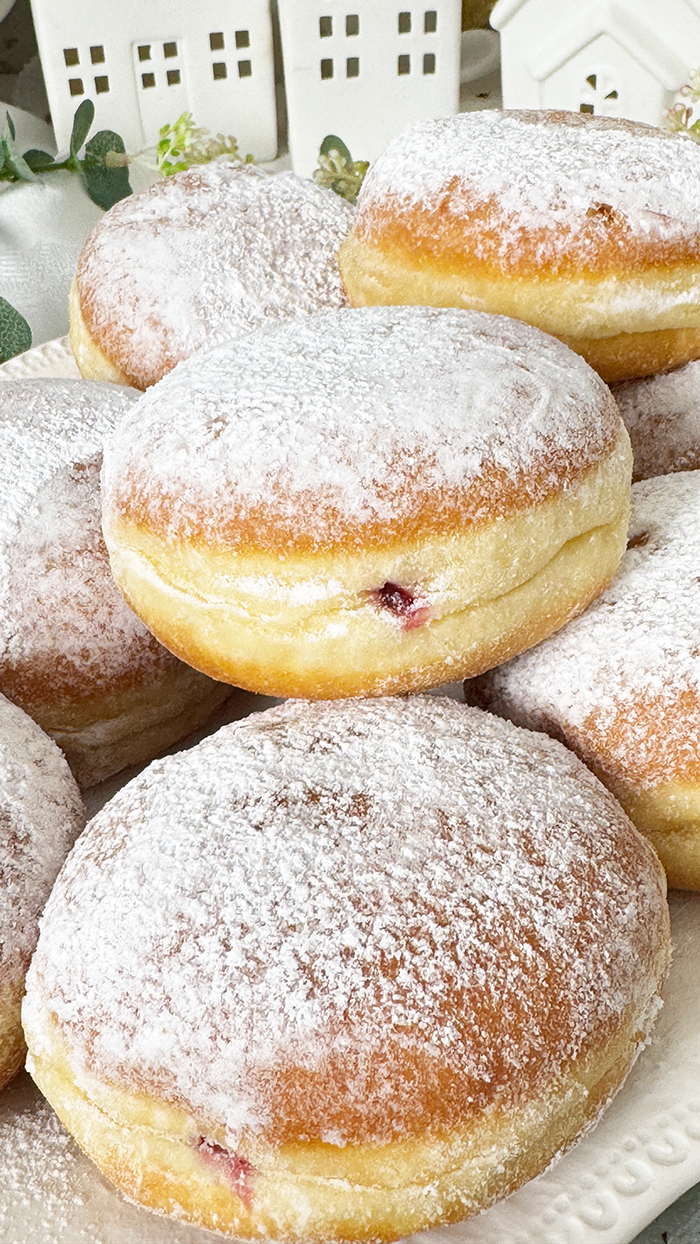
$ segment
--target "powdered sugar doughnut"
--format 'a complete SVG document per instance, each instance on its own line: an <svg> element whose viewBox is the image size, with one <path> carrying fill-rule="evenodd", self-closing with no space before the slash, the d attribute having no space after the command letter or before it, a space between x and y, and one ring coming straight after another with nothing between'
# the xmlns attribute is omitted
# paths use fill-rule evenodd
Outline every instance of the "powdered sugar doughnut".
<svg viewBox="0 0 700 1244"><path fill-rule="evenodd" d="M617 796L639 829L649 836L664 863L671 886L700 890L700 765L697 742L700 732L700 579L700 471L651 479L634 485L629 546L614 582L587 612L532 652L468 685L469 698L529 727L549 731L575 750Z"/></svg>
<svg viewBox="0 0 700 1244"><path fill-rule="evenodd" d="M0 906L0 1088L18 1071L24 1059L25 1047L20 1015L26 971L37 940L39 916L65 857L84 824L84 810L79 790L59 749L25 713L0 695Z"/></svg>
<svg viewBox="0 0 700 1244"><path fill-rule="evenodd" d="M557 112L500 112L488 110L420 123L396 137L370 170L360 193L355 227L340 252L341 271L352 305L407 302L466 307L512 315L558 336L610 381L652 374L700 355L700 150L685 138L626 120Z"/></svg>
<svg viewBox="0 0 700 1244"><path fill-rule="evenodd" d="M230 691L183 665L161 647L127 606L113 582L100 527L99 478L103 440L120 416L132 406L136 395L132 390L77 380L27 380L0 383L0 690L29 713L59 743L80 783L87 786L131 763L147 760L201 724Z"/></svg>
<svg viewBox="0 0 700 1244"><path fill-rule="evenodd" d="M212 164L174 175L115 205L96 226L81 252L71 296L71 340L80 371L86 377L146 388L167 373L178 361L266 323L347 305L335 255L352 222L354 210L334 193L288 174L273 176L251 166Z"/></svg>
<svg viewBox="0 0 700 1244"><path fill-rule="evenodd" d="M594 1119L624 1078L650 1027L668 958L668 920L663 873L653 852L600 783L562 746L442 697L327 704L291 703L230 726L188 752L157 762L120 792L92 821L60 877L45 914L23 1009L31 1073L64 1122L105 1173L139 1202L238 1237L305 1240L392 1240L435 1223L467 1217L532 1176Z"/></svg>
<svg viewBox="0 0 700 1244"><path fill-rule="evenodd" d="M632 443L634 461L633 472L635 480L700 468L700 361L693 361L671 372L616 386L613 391Z"/></svg>
<svg viewBox="0 0 700 1244"><path fill-rule="evenodd" d="M517 322L472 312L414 307L338 311L255 334L181 365L127 414L105 453L103 522L114 575L134 609L163 643L197 668L251 690L316 698L383 694L437 685L480 670L535 642L589 602L614 573L626 536L630 471L628 438L609 392L587 365L555 340Z"/></svg>

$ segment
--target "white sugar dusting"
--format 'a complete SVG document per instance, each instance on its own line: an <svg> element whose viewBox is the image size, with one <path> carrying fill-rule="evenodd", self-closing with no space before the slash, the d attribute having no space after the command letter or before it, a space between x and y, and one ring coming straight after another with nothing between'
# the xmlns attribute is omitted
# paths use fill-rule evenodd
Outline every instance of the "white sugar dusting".
<svg viewBox="0 0 700 1244"><path fill-rule="evenodd" d="M672 372L621 384L612 389L630 436L634 457L634 476L639 479L700 468L700 361L695 360Z"/></svg>
<svg viewBox="0 0 700 1244"><path fill-rule="evenodd" d="M663 778L664 756L673 765L685 748L694 764L697 754L697 737L687 738L687 721L676 720L678 699L690 690L694 698L700 694L700 471L652 478L633 485L629 546L612 584L585 613L541 644L484 677L491 703L510 717L533 728L558 728L576 733L594 713L598 733L624 713L628 726L617 744L614 735L606 737L606 749L624 769L628 759L635 765L652 765L651 786ZM652 706L657 729L652 729L646 716L637 723L636 703Z"/></svg>
<svg viewBox="0 0 700 1244"><path fill-rule="evenodd" d="M656 129L598 118L570 115L565 124L554 115L486 110L415 124L394 139L368 172L358 200L358 227L372 229L371 216L377 204L391 203L393 213L419 205L435 210L449 197L453 215L468 214L480 203L496 198L507 224L502 228L499 254L505 266L517 259L517 249L523 234L550 228L578 235L590 211L602 206L620 214L638 236L666 241L697 239L700 214L700 149L691 141ZM551 239L542 239L543 256L551 250Z"/></svg>
<svg viewBox="0 0 700 1244"><path fill-rule="evenodd" d="M4 986L17 984L25 974L38 934L38 918L63 861L84 823L84 811L78 788L59 749L24 712L0 695L0 901L0 972Z"/></svg>
<svg viewBox="0 0 700 1244"><path fill-rule="evenodd" d="M0 687L13 686L38 668L65 687L104 688L138 661L144 671L155 671L175 660L159 646L126 604L112 580L100 525L99 479L103 440L138 396L134 390L81 380L3 381L0 392Z"/></svg>
<svg viewBox="0 0 700 1244"><path fill-rule="evenodd" d="M607 388L586 363L553 338L517 321L470 311L422 307L380 307L338 311L256 333L179 365L128 413L106 449L103 485L108 508L136 495L144 513L157 513L159 530L165 521L172 536L187 535L194 520L217 543L226 524L255 509L276 513L321 546L348 527L407 518L420 511L427 493L434 503L441 490L467 489L488 469L503 473L512 485L556 462L542 490L560 491L570 466L575 476L608 453L622 425Z"/></svg>
<svg viewBox="0 0 700 1244"><path fill-rule="evenodd" d="M498 1100L517 1099L521 1074L550 1076L631 1003L642 1004L664 946L666 914L661 873L650 849L598 781L562 746L442 696L346 703L290 703L225 728L190 751L152 764L94 818L63 871L45 913L25 1004L30 1028L41 1031L38 1010L54 1013L83 1064L111 1081L156 1092L227 1128L227 1143L276 1125L285 1104L275 1085L291 1064L318 1079L327 1112L316 1124L331 1143L345 1143L343 1113L354 1093L367 1139L388 1140L411 1114L414 1088L405 1068L415 1054L460 1084L466 1079ZM353 1069L353 1089L331 1083L337 1062ZM402 1054L383 1067L384 1050Z"/></svg>
<svg viewBox="0 0 700 1244"><path fill-rule="evenodd" d="M89 302L89 323L98 340L117 330L125 357L119 361L129 373L147 384L178 360L268 322L347 305L335 256L354 219L354 208L332 192L289 174L272 176L255 167L214 163L164 179L141 195L127 197L108 212L89 237L77 266L81 297Z"/></svg>

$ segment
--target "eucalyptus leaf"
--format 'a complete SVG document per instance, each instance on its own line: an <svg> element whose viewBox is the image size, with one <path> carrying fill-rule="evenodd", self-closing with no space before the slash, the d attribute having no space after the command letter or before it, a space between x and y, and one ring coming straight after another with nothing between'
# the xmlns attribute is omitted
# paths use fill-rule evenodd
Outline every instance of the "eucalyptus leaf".
<svg viewBox="0 0 700 1244"><path fill-rule="evenodd" d="M24 153L24 160L31 170L36 173L41 172L48 168L55 163L55 157L49 153L36 149L30 149Z"/></svg>
<svg viewBox="0 0 700 1244"><path fill-rule="evenodd" d="M8 111L6 111L6 117L8 129L13 142L16 138L16 131L14 123L12 118Z"/></svg>
<svg viewBox="0 0 700 1244"><path fill-rule="evenodd" d="M78 107L74 116L72 131L70 141L70 156L74 158L80 150L84 144L94 119L95 111L94 104L89 100L84 100Z"/></svg>
<svg viewBox="0 0 700 1244"><path fill-rule="evenodd" d="M6 165L14 172L19 180L30 182L37 182L37 177L23 156L16 152L8 151L5 161Z"/></svg>
<svg viewBox="0 0 700 1244"><path fill-rule="evenodd" d="M326 136L321 145L319 152L320 155L328 156L333 152L337 152L343 162L352 163L352 156L347 146L338 136L330 134Z"/></svg>
<svg viewBox="0 0 700 1244"><path fill-rule="evenodd" d="M0 297L0 363L4 363L9 359L31 348L32 338L31 329L22 315L4 299Z"/></svg>
<svg viewBox="0 0 700 1244"><path fill-rule="evenodd" d="M123 166L112 167L106 161L110 153L125 154L124 142L118 134L109 130L101 130L85 146L85 157L80 163L80 169L86 191L94 203L106 210L132 193L127 167Z"/></svg>

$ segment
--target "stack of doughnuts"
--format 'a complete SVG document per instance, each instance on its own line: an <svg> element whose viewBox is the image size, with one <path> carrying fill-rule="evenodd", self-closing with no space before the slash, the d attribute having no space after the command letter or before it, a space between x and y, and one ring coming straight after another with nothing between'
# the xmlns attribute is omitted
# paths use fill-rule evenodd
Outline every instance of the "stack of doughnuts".
<svg viewBox="0 0 700 1244"><path fill-rule="evenodd" d="M393 140L371 168L359 196L356 222L339 255L343 280L353 305L412 303L476 308L511 315L556 335L588 360L608 382L644 376L700 356L700 149L686 139L631 121L577 113L480 111L414 125Z"/></svg>
<svg viewBox="0 0 700 1244"><path fill-rule="evenodd" d="M114 577L153 666L292 699L148 767L97 814L66 863L47 906L24 1009L31 1072L71 1132L104 1173L139 1203L238 1238L314 1241L384 1241L477 1213L537 1173L598 1118L650 1035L670 952L664 874L655 852L600 780L557 741L444 697L393 698L531 659L587 621L612 612L631 557L643 580L662 579L662 553L681 511L660 500L665 526L646 516L617 580L628 533L632 449L618 406L601 377L621 380L700 356L700 151L643 126L555 114L483 114L421 125L395 141L369 174L357 212L311 183L221 164L190 170L114 207L85 244L71 298L72 341L80 369L122 410L105 443L102 489L104 535ZM625 735L610 683L606 712L639 770L643 711ZM591 750L584 755L647 832L636 802ZM95 487L102 437L68 472ZM688 687L669 679L658 694L693 716ZM666 650L659 610L643 623L644 644ZM38 515L69 506L62 483L38 504ZM685 770L667 770L672 799L689 798ZM695 616L684 595L677 607L690 633ZM112 664L98 643L90 670ZM645 679L638 662L625 707ZM101 538L90 530L90 567ZM139 703L158 701L150 683Z"/></svg>
<svg viewBox="0 0 700 1244"><path fill-rule="evenodd" d="M33 717L61 746L81 786L91 786L130 764L147 762L163 749L197 728L228 695L230 689L199 674L167 652L126 605L112 578L100 526L100 474L103 440L137 397L133 390L77 380L35 380L1 382L0 388L0 690Z"/></svg>

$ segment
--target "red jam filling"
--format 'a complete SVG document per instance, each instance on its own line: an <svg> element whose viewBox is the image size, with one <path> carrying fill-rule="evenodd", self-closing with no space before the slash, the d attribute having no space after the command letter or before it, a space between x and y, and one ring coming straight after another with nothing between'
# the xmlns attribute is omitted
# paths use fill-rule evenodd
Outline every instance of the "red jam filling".
<svg viewBox="0 0 700 1244"><path fill-rule="evenodd" d="M253 1180L255 1173L255 1168L248 1160L234 1152L228 1150L217 1143L201 1135L197 1142L197 1149L207 1164L213 1166L223 1174L247 1209L251 1212L253 1201Z"/></svg>
<svg viewBox="0 0 700 1244"><path fill-rule="evenodd" d="M388 580L381 588L371 592L372 599L380 607L387 610L398 619L404 629L408 630L417 628L422 625L429 619L430 607L424 598L418 597L414 591Z"/></svg>

